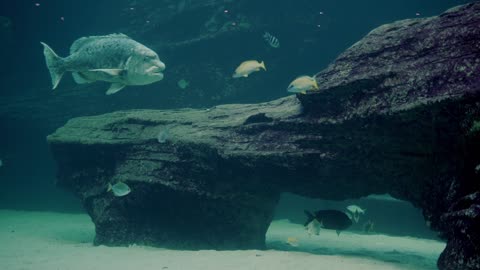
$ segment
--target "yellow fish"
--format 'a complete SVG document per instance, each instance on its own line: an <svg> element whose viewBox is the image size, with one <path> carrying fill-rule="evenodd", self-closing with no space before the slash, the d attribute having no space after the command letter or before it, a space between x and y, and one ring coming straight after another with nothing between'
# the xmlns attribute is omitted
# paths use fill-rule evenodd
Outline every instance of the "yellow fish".
<svg viewBox="0 0 480 270"><path fill-rule="evenodd" d="M310 76L300 76L290 83L290 84L287 89L288 92L295 93L299 93L306 94L307 91L314 89L318 90L320 88L319 87L315 78Z"/></svg>
<svg viewBox="0 0 480 270"><path fill-rule="evenodd" d="M236 68L235 72L232 77L235 78L248 77L251 73L261 70L259 69L264 69L266 72L266 68L264 62L259 62L256 60L249 60L242 63Z"/></svg>
<svg viewBox="0 0 480 270"><path fill-rule="evenodd" d="M294 247L298 247L299 246L299 242L297 238L293 237L288 237L286 241L287 244Z"/></svg>

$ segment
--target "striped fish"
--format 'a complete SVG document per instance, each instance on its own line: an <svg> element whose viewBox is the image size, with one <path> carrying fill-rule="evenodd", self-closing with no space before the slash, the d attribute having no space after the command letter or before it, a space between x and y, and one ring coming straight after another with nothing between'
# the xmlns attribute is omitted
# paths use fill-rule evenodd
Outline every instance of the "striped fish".
<svg viewBox="0 0 480 270"><path fill-rule="evenodd" d="M274 48L278 48L280 47L280 43L278 39L274 36L269 33L270 32L265 32L265 35L264 33L263 37L268 44L272 47Z"/></svg>

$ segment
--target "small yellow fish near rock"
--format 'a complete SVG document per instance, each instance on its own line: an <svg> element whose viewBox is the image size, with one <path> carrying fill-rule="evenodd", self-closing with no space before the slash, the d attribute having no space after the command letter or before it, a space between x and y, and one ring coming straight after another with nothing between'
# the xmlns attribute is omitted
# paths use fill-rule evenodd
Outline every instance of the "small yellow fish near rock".
<svg viewBox="0 0 480 270"><path fill-rule="evenodd" d="M300 76L290 83L290 84L287 89L288 92L295 93L299 93L306 94L306 92L314 89L318 91L319 87L315 78L310 76Z"/></svg>
<svg viewBox="0 0 480 270"><path fill-rule="evenodd" d="M295 237L288 237L286 241L286 245L287 244L293 247L299 247L299 240Z"/></svg>
<svg viewBox="0 0 480 270"><path fill-rule="evenodd" d="M263 62L259 62L256 60L249 60L242 63L236 68L235 72L232 77L235 78L248 77L251 73L261 70L259 69L263 69L266 71L265 63L262 61Z"/></svg>

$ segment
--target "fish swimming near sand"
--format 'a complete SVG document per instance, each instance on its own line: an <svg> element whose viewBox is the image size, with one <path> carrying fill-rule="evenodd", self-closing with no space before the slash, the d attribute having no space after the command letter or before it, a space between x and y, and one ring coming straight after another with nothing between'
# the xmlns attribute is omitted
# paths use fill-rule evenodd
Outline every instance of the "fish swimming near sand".
<svg viewBox="0 0 480 270"><path fill-rule="evenodd" d="M316 219L320 223L322 228L327 229L335 230L338 236L340 232L348 228L352 225L352 222L348 216L344 212L336 210L320 210L313 213L313 214L306 210L304 211L307 216L307 220L304 226L307 226L312 220Z"/></svg>
<svg viewBox="0 0 480 270"><path fill-rule="evenodd" d="M261 70L259 69L263 69L266 71L265 63L262 61L263 62L259 62L256 60L249 60L242 63L236 68L235 72L232 77L235 78L248 77L251 73Z"/></svg>
<svg viewBox="0 0 480 270"><path fill-rule="evenodd" d="M107 192L112 192L116 197L120 197L128 195L131 191L130 187L126 184L122 182L119 182L113 185L109 184L108 185Z"/></svg>
<svg viewBox="0 0 480 270"><path fill-rule="evenodd" d="M350 205L345 208L349 211L350 215L348 216L356 223L358 223L361 215L365 214L366 209L362 209L362 208L356 205Z"/></svg>
<svg viewBox="0 0 480 270"><path fill-rule="evenodd" d="M310 236L315 235L319 235L320 231L321 231L322 225L318 220L314 219L311 220L311 221L305 224L305 230L306 230L308 235Z"/></svg>
<svg viewBox="0 0 480 270"><path fill-rule="evenodd" d="M295 237L288 237L286 241L286 245L287 244L293 247L299 247L299 240Z"/></svg>
<svg viewBox="0 0 480 270"><path fill-rule="evenodd" d="M80 84L91 83L98 81L110 82L111 86L106 93L108 95L116 93L129 85L147 85L162 80L164 76L162 72L165 70L165 64L161 62L157 54L152 50L123 34L110 34L112 35L83 37L75 41L71 46L69 56L64 58L60 57L46 44L42 42L46 63L50 73L52 81L53 89L57 88L60 81L65 72L71 72L76 83Z"/></svg>
<svg viewBox="0 0 480 270"><path fill-rule="evenodd" d="M268 32L265 32L263 36L263 37L268 44L272 47L274 48L278 48L280 47L280 43L278 39L274 36Z"/></svg>
<svg viewBox="0 0 480 270"><path fill-rule="evenodd" d="M310 76L300 76L295 79L295 80L291 82L287 89L288 92L306 94L307 91L313 90L317 90L320 88L319 87L315 78Z"/></svg>

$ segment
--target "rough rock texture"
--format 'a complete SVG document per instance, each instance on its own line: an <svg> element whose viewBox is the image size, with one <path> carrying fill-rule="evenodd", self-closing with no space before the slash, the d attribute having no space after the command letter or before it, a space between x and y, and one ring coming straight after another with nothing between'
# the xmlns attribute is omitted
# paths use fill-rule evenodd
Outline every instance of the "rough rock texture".
<svg viewBox="0 0 480 270"><path fill-rule="evenodd" d="M47 138L59 166L58 183L79 196L96 224L96 244L119 244L142 243L181 248L263 248L264 236L280 192L290 192L311 197L338 200L363 196L373 193L389 193L395 197L406 200L423 209L427 222L447 239L449 245L439 260L439 269L479 269L478 194L480 188L475 169L480 162L479 132L480 102L480 2L452 9L437 17L402 21L377 28L342 54L326 69L316 75L320 91L254 105L224 105L205 110L190 109L163 111L142 110L117 112L98 116L73 119ZM105 191L108 182L124 181L132 187L132 194L118 199ZM170 135L166 143L158 143L156 136L167 128Z"/></svg>
<svg viewBox="0 0 480 270"><path fill-rule="evenodd" d="M439 260L439 267L442 269L480 269L480 258L479 254L480 250L480 236L479 232L480 224L480 192L479 191L466 196L455 203L450 207L448 212L442 216L442 221L449 225L448 231L449 235L449 241L445 250L442 254Z"/></svg>

